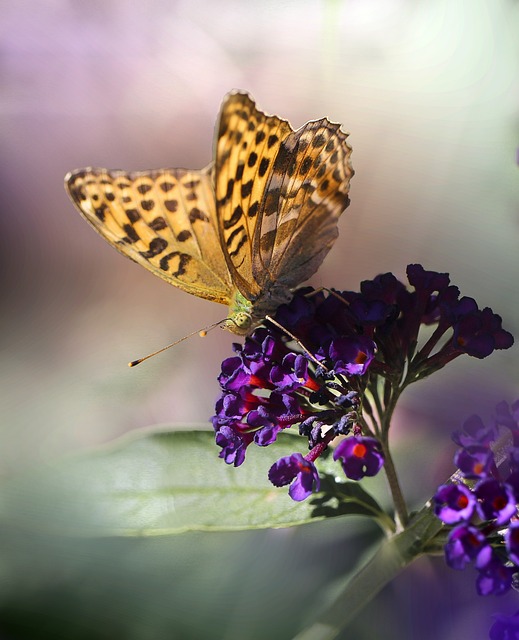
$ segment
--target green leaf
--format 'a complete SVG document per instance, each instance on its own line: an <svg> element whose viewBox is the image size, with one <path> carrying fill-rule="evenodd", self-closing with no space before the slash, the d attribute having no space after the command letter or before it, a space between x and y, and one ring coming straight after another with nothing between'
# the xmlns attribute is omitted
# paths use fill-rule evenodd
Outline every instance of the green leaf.
<svg viewBox="0 0 519 640"><path fill-rule="evenodd" d="M309 500L298 504L289 498L287 488L273 488L266 475L274 460L302 449L304 440L282 433L274 446L266 448L250 447L244 464L236 469L219 459L213 431L176 431L149 432L120 440L107 447L68 457L55 464L12 479L0 492L0 516L18 526L68 535L123 536L144 536L168 534L196 530L233 530L291 526L325 518L324 513L316 517L315 508Z"/></svg>
<svg viewBox="0 0 519 640"><path fill-rule="evenodd" d="M380 521L383 526L389 524L391 528L392 522L377 501L357 482L341 482L328 473L321 474L321 493L314 497L311 501L315 508L314 515L328 517L347 515L358 515L370 517Z"/></svg>

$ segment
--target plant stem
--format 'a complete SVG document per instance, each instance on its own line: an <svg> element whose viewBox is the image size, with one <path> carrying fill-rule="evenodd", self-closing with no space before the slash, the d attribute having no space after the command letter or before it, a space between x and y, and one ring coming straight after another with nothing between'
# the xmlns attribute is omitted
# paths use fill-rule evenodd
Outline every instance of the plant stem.
<svg viewBox="0 0 519 640"><path fill-rule="evenodd" d="M384 469L387 478L395 509L395 513L396 531L399 532L404 529L408 521L408 513L406 504L400 485L388 444L386 435L382 442L382 448L385 456Z"/></svg>
<svg viewBox="0 0 519 640"><path fill-rule="evenodd" d="M390 450L389 443L389 430L393 413L398 399L402 390L402 387L396 387L390 395L388 402L382 415L381 426L382 433L381 442L382 447L385 458L384 469L387 478L395 509L395 519L397 532L403 531L409 519L407 507Z"/></svg>
<svg viewBox="0 0 519 640"><path fill-rule="evenodd" d="M434 514L430 506L426 505L413 519L406 530L384 541L371 558L346 583L335 596L333 604L327 609L315 617L316 621L297 635L293 640L334 640L356 616L365 605L369 602L411 562L421 556L442 529L442 524Z"/></svg>

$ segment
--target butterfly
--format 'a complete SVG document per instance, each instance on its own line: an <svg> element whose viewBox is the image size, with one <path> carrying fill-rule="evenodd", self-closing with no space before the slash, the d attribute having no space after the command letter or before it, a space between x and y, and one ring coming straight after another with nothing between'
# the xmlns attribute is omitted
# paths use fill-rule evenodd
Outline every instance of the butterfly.
<svg viewBox="0 0 519 640"><path fill-rule="evenodd" d="M216 127L213 162L200 171L178 168L131 172L93 168L72 171L65 178L66 191L84 218L106 240L123 254L178 288L202 298L228 305L228 315L222 325L233 333L246 335L281 304L290 300L292 289L306 280L316 271L336 239L338 218L349 204L349 182L354 173L350 163L351 148L347 142L347 134L326 118L308 122L295 131L286 120L260 111L249 94L236 91L225 95Z"/></svg>

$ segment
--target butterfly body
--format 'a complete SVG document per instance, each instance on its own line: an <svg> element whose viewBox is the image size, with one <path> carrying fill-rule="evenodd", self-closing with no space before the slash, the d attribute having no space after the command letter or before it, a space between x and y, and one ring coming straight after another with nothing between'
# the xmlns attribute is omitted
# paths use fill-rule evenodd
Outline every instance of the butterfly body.
<svg viewBox="0 0 519 640"><path fill-rule="evenodd" d="M66 175L66 188L73 202L92 227L120 252L172 284L194 295L230 306L224 327L237 334L247 334L269 313L290 299L292 289L306 280L316 271L336 239L338 218L348 205L349 181L353 174L350 162L351 149L338 125L323 119L309 122L295 132L286 120L260 112L248 94L234 91L225 97L216 131L214 161L202 170L170 169L136 172L114 171L96 168L78 170Z"/></svg>

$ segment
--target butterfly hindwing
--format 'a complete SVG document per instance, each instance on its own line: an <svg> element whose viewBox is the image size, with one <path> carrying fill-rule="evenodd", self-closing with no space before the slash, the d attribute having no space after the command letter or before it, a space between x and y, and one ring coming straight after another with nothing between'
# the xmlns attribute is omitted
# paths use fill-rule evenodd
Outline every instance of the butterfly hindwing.
<svg viewBox="0 0 519 640"><path fill-rule="evenodd" d="M340 130L340 126L325 119L309 122L282 141L260 205L260 222L256 230L253 253L255 257L253 268L254 277L262 288L268 288L270 283L275 282L290 288L302 283L315 272L330 249L338 234L337 225L338 219L349 203L349 183L353 173L350 163L351 149L346 141L347 135Z"/></svg>
<svg viewBox="0 0 519 640"><path fill-rule="evenodd" d="M105 239L122 253L170 283L194 295L228 305L234 288L220 244L217 228L212 172L210 166L200 172L176 169L136 172L112 171L90 168L73 172L66 177L66 187L72 199L84 217Z"/></svg>

